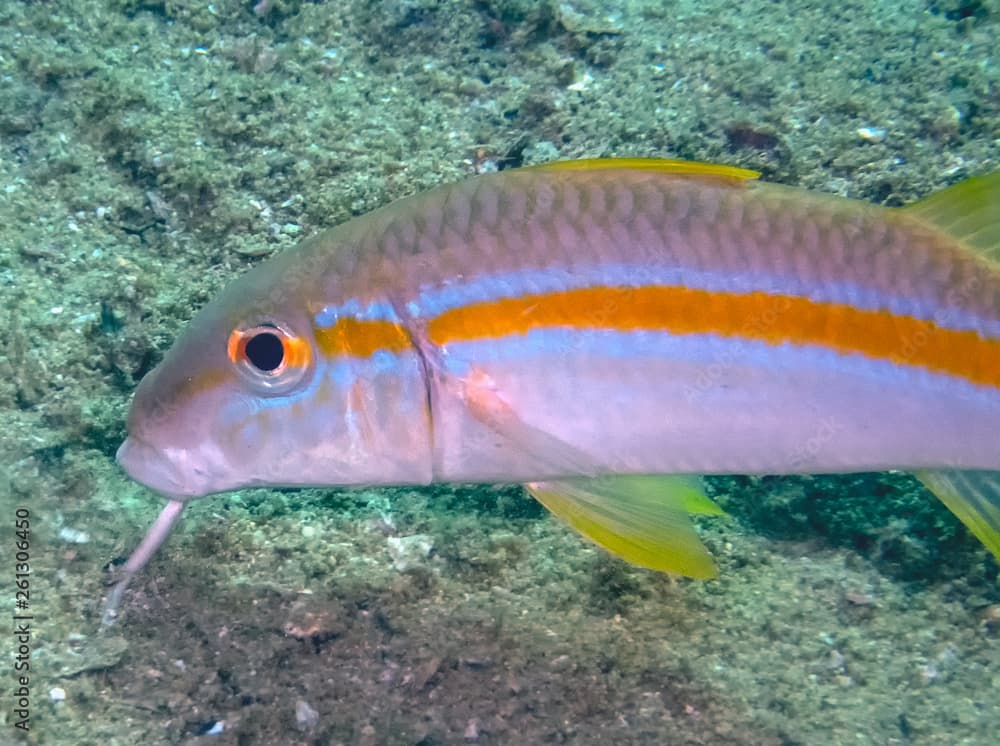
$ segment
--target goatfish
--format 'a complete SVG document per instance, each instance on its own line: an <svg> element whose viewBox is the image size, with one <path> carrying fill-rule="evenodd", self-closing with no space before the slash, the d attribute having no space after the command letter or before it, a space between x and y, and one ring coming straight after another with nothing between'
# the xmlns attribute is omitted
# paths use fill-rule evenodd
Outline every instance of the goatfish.
<svg viewBox="0 0 1000 746"><path fill-rule="evenodd" d="M697 475L830 473L887 470L913 471L998 558L1000 549L1000 171L964 182L900 210L763 182L756 172L735 167L655 159L600 159L560 162L481 176L412 196L314 236L238 278L200 312L158 365L137 387L117 461L132 478L169 499L167 505L127 564L106 605L105 620L113 618L126 584L163 542L191 498L252 486L426 485L441 482L520 483L556 516L605 549L639 566L699 578L714 577L716 569L689 516L722 512L702 491Z"/></svg>

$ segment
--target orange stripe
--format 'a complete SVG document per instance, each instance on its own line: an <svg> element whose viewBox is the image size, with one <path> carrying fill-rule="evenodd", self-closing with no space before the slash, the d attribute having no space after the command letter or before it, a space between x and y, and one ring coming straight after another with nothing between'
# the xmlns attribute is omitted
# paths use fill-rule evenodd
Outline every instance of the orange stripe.
<svg viewBox="0 0 1000 746"><path fill-rule="evenodd" d="M985 338L975 332L945 329L929 321L878 311L863 310L844 304L817 302L799 297L754 292L739 294L666 286L634 288L596 287L485 302L449 310L428 323L429 340L438 345L523 334L537 328L554 327L609 329L622 331L653 330L679 334L711 333L760 341L775 345L785 343L820 345L842 353L853 353L960 377L974 383L1000 388L1000 340Z"/></svg>
<svg viewBox="0 0 1000 746"><path fill-rule="evenodd" d="M407 350L412 346L407 332L403 327L390 321L378 320L359 320L351 318L340 318L333 326L314 329L319 350L327 357L346 355L358 357L368 357L380 350L399 352Z"/></svg>

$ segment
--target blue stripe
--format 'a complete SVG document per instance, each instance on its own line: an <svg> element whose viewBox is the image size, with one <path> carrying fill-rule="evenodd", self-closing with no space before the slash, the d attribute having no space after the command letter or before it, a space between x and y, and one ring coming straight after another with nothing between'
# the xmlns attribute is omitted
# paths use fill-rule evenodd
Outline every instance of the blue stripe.
<svg viewBox="0 0 1000 746"><path fill-rule="evenodd" d="M336 388L347 391L359 377L370 378L382 375L396 375L402 377L422 376L422 367L416 354L410 352L396 353L379 349L371 357L339 357L333 360L324 360L319 363L314 373L306 386L300 389L277 395L262 394L240 400L235 408L238 413L238 419L242 420L246 418L245 406L249 404L255 412L268 409L289 407L302 400L307 402L315 396L324 378L330 379ZM233 418L224 411L219 416L231 422Z"/></svg>
<svg viewBox="0 0 1000 746"><path fill-rule="evenodd" d="M341 304L327 306L317 312L314 318L315 325L320 328L328 328L334 325L339 318L352 317L362 321L382 321L399 322L399 317L392 305L386 301L379 300L363 303L355 299L351 299Z"/></svg>
<svg viewBox="0 0 1000 746"><path fill-rule="evenodd" d="M430 319L450 310L471 304L535 294L544 294L602 285L617 287L680 286L698 290L735 293L761 292L806 298L815 302L846 304L862 310L878 311L930 321L945 329L976 331L994 338L1000 338L1000 320L984 319L966 311L938 306L932 308L927 302L905 297L885 298L880 291L844 282L825 283L820 286L794 277L776 277L771 274L701 272L674 267L627 264L597 264L588 266L575 266L571 269L556 267L517 270L489 275L481 275L458 281L451 280L442 285L424 285L416 300L407 303L407 311L414 319Z"/></svg>
<svg viewBox="0 0 1000 746"><path fill-rule="evenodd" d="M713 382L723 378L726 370L736 367L769 368L779 372L800 369L823 369L835 371L847 377L863 377L883 381L894 386L905 385L921 391L921 396L929 392L955 397L976 399L984 408L1000 409L1000 397L992 387L978 385L956 377L914 366L901 366L886 360L873 359L858 353L841 353L822 346L787 343L775 345L760 341L709 334L674 335L656 331L577 330L558 328L542 328L525 334L496 339L466 341L448 344L440 363L446 372L459 377L466 376L472 367L517 361L541 367L555 355L565 358L577 355L590 357L599 356L622 361L622 366L647 359L665 359L697 365L704 374L690 385L694 391L711 389Z"/></svg>

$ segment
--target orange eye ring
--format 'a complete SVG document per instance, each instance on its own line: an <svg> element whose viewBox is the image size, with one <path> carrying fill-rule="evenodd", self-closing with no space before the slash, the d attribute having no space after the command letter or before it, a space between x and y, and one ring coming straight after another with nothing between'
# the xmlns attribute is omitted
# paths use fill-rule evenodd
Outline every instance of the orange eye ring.
<svg viewBox="0 0 1000 746"><path fill-rule="evenodd" d="M237 328L232 331L227 342L227 353L230 360L245 377L268 388L290 385L298 381L311 363L311 349L308 342L279 325L271 323L264 323L248 328Z"/></svg>

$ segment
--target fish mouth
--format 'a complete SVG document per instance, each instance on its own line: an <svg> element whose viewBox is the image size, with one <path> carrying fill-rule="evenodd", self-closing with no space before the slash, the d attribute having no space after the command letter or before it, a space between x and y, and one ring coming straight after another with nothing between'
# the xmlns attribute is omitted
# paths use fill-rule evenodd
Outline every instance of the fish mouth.
<svg viewBox="0 0 1000 746"><path fill-rule="evenodd" d="M116 461L133 480L171 499L183 499L198 494L187 482L175 461L165 452L134 436L128 436L118 449L116 455Z"/></svg>

